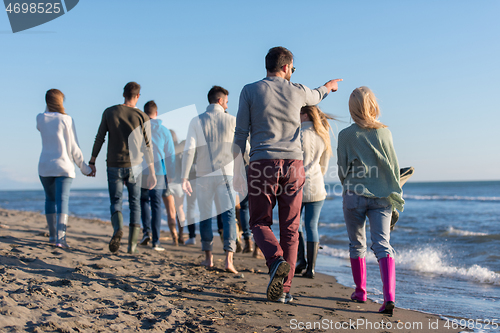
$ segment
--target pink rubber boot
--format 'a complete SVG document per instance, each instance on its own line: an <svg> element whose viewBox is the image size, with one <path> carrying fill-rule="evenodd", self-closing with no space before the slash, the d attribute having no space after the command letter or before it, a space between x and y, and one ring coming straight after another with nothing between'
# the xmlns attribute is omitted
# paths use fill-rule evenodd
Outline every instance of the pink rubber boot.
<svg viewBox="0 0 500 333"><path fill-rule="evenodd" d="M393 310L395 307L395 290L396 284L395 263L394 258L388 256L379 260L379 264L382 282L383 282L383 288L384 302L382 306L379 310L380 313L393 314Z"/></svg>
<svg viewBox="0 0 500 333"><path fill-rule="evenodd" d="M362 258L361 257L354 259L350 258L352 274L353 275L353 279L356 285L355 293L352 293L351 298L354 301L360 302L364 303L367 299L366 284L366 277L367 279L366 270L366 262L364 257Z"/></svg>

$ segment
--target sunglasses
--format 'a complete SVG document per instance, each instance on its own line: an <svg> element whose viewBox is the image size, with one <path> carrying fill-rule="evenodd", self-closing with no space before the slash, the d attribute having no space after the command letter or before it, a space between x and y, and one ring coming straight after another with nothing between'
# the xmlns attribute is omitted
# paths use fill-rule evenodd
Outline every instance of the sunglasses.
<svg viewBox="0 0 500 333"><path fill-rule="evenodd" d="M296 68L294 67L292 67L291 70L292 74L295 72ZM284 67L284 66L283 65L283 67Z"/></svg>

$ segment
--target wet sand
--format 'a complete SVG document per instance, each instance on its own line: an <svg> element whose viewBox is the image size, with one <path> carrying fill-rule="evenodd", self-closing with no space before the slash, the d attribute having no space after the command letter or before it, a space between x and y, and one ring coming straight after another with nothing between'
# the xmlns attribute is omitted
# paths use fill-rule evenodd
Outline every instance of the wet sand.
<svg viewBox="0 0 500 333"><path fill-rule="evenodd" d="M159 252L141 246L137 255L127 255L127 227L118 254L110 254L108 244L113 229L109 222L70 217L68 228L68 244L73 247L68 250L53 247L48 244L48 232L44 215L32 212L24 212L0 209L0 332L240 332L342 332L352 329L368 332L458 332L467 330L445 328L446 322L437 316L408 310L397 309L392 317L377 313L380 303L356 303L349 300L353 289L339 285L333 277L317 273L316 279L294 278L291 292L295 300L290 304L273 303L266 300L265 292L268 281L267 268L263 259L254 259L251 254L235 254L235 266L240 272L236 275L223 271L224 255L218 235L214 239L214 254L215 268L210 270L198 265L204 258L198 238L195 246L173 246L166 232L162 236L162 245L167 251Z"/></svg>

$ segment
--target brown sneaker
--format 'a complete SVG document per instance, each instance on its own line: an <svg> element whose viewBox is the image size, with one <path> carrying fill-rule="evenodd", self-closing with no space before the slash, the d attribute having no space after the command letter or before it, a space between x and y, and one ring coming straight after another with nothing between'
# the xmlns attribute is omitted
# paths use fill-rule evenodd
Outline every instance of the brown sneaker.
<svg viewBox="0 0 500 333"><path fill-rule="evenodd" d="M249 239L244 239L245 243L244 247L242 251L242 253L249 253L253 252L253 245L251 240Z"/></svg>

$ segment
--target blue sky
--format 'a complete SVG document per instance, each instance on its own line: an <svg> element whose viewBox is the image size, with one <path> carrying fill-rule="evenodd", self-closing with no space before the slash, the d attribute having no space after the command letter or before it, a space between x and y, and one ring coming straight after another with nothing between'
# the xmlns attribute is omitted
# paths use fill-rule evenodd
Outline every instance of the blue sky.
<svg viewBox="0 0 500 333"><path fill-rule="evenodd" d="M44 95L49 88L58 88L66 94L66 111L74 118L81 148L88 161L103 109L121 103L123 86L129 81L137 81L143 86L139 107L152 98L158 103L160 113L176 110L163 116L165 125L183 135L190 119L207 107L206 94L213 84L221 85L229 90L229 113L236 115L239 93L244 85L265 77L264 58L269 47L283 45L294 53L296 71L291 80L314 88L333 78L344 78L339 90L320 104L323 111L336 115L341 121L332 123L335 133L349 125L348 98L354 88L365 85L371 88L378 97L382 112L381 120L391 128L400 165L416 167L415 181L500 180L499 130L500 114L497 100L500 74L500 26L498 22L500 1L382 1L254 1L250 2L222 1L174 1L83 0L70 12L53 21L26 31L12 34L6 13L0 13L0 34L1 56L0 68L1 128L0 189L42 189L36 172L41 147L40 136L35 127L35 116L45 110ZM98 177L90 179L78 174L72 188L106 188L104 147L97 161ZM336 165L335 156L330 162L331 167Z"/></svg>

